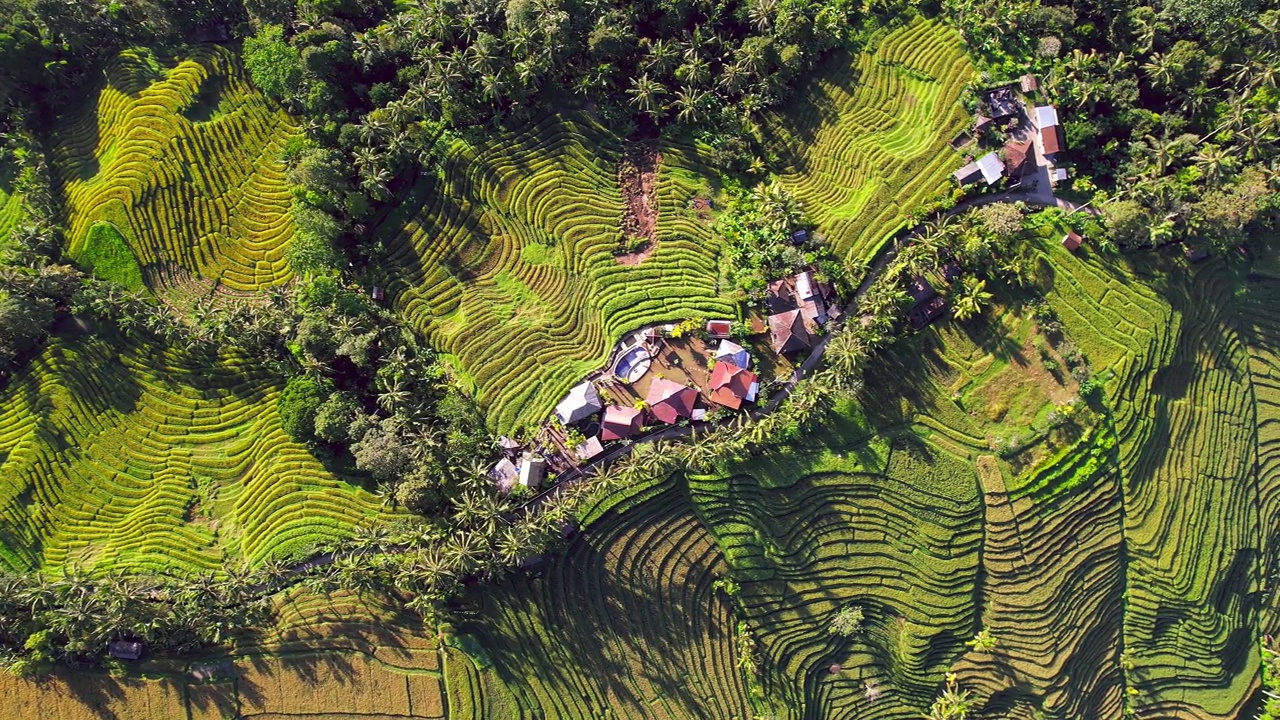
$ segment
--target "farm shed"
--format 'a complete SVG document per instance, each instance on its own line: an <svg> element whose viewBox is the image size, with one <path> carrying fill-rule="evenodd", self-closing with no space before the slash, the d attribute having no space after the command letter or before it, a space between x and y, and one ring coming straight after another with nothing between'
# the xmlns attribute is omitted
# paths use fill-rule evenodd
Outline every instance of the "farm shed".
<svg viewBox="0 0 1280 720"><path fill-rule="evenodd" d="M594 458L603 453L603 447L599 438L593 436L588 438L574 449L574 454L579 461L589 461Z"/></svg>
<svg viewBox="0 0 1280 720"><path fill-rule="evenodd" d="M982 176L982 171L976 162L970 162L953 173L957 183L963 186L977 182Z"/></svg>
<svg viewBox="0 0 1280 720"><path fill-rule="evenodd" d="M143 651L143 644L137 641L119 640L108 642L108 653L111 658L135 661L141 658Z"/></svg>
<svg viewBox="0 0 1280 720"><path fill-rule="evenodd" d="M1063 237L1062 244L1068 250L1074 252L1080 248L1083 238L1073 230L1071 230Z"/></svg>
<svg viewBox="0 0 1280 720"><path fill-rule="evenodd" d="M772 346L775 352L781 355L800 351L811 347L811 337L808 330L805 326L802 314L798 309L769 316L769 322Z"/></svg>
<svg viewBox="0 0 1280 720"><path fill-rule="evenodd" d="M709 336L713 338L723 338L728 337L731 331L731 321L727 320L711 320L706 323L706 331Z"/></svg>
<svg viewBox="0 0 1280 720"><path fill-rule="evenodd" d="M562 424L567 425L577 422L601 410L603 406L596 390L589 380L573 388L569 393L556 407L556 414Z"/></svg>

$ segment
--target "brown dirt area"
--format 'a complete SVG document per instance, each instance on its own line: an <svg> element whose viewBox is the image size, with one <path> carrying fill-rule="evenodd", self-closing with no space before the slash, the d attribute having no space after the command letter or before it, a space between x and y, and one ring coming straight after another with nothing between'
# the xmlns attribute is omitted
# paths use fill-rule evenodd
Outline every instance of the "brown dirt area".
<svg viewBox="0 0 1280 720"><path fill-rule="evenodd" d="M657 190L657 169L661 161L661 156L653 142L638 142L629 145L619 163L618 182L626 207L621 227L624 244L629 245L633 239L642 239L645 244L637 251L616 256L618 263L625 265L638 265L654 253L657 247L656 226L658 217Z"/></svg>

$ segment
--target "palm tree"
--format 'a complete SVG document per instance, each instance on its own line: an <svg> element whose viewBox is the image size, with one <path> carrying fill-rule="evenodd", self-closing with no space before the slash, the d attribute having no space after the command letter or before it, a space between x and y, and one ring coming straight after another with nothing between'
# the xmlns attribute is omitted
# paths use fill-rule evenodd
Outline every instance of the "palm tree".
<svg viewBox="0 0 1280 720"><path fill-rule="evenodd" d="M773 20L777 10L777 0L753 0L748 11L750 19L760 33L768 35L773 26Z"/></svg>
<svg viewBox="0 0 1280 720"><path fill-rule="evenodd" d="M1203 146L1200 151L1194 158L1197 167L1200 171L1202 176L1210 186L1217 186L1235 169L1237 162L1235 156L1216 144L1209 143Z"/></svg>
<svg viewBox="0 0 1280 720"><path fill-rule="evenodd" d="M685 60L676 71L676 77L688 86L695 88L704 86L709 81L711 69L706 59L701 56L696 48L690 47L684 52Z"/></svg>
<svg viewBox="0 0 1280 720"><path fill-rule="evenodd" d="M969 278L962 281L959 291L953 295L953 314L956 320L962 321L978 316L993 297L992 293L986 291L986 282L982 280Z"/></svg>
<svg viewBox="0 0 1280 720"><path fill-rule="evenodd" d="M676 66L679 60L679 50L670 42L660 38L649 43L642 65L646 71L652 71L661 75L665 75L671 72Z"/></svg>
<svg viewBox="0 0 1280 720"><path fill-rule="evenodd" d="M1182 68L1163 54L1158 52L1152 54L1147 62L1142 65L1142 69L1149 79L1153 87L1160 88L1166 88L1173 85L1176 73Z"/></svg>
<svg viewBox="0 0 1280 720"><path fill-rule="evenodd" d="M829 338L826 345L824 357L828 366L837 378L856 378L862 364L868 356L869 352L864 339L847 328L843 328L834 332Z"/></svg>
<svg viewBox="0 0 1280 720"><path fill-rule="evenodd" d="M692 125L696 124L705 118L705 107L710 96L707 92L695 89L681 88L677 94L674 105L677 111L676 117L679 122Z"/></svg>
<svg viewBox="0 0 1280 720"><path fill-rule="evenodd" d="M686 469L696 472L707 472L714 466L715 462L721 455L720 448L712 433L698 433L691 438L691 442L683 446L683 458Z"/></svg>
<svg viewBox="0 0 1280 720"><path fill-rule="evenodd" d="M626 91L631 97L629 102L643 112L656 119L665 109L664 97L667 93L665 87L659 82L652 79L645 73L635 80L632 87Z"/></svg>

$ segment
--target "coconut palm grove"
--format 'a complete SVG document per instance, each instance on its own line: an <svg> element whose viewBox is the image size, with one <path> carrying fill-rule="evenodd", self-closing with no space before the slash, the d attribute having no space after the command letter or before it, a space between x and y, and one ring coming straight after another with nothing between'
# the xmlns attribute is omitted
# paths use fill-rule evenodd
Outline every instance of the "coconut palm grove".
<svg viewBox="0 0 1280 720"><path fill-rule="evenodd" d="M1275 0L0 0L0 717L16 720L396 720L1272 720L1280 715L1280 6Z"/></svg>

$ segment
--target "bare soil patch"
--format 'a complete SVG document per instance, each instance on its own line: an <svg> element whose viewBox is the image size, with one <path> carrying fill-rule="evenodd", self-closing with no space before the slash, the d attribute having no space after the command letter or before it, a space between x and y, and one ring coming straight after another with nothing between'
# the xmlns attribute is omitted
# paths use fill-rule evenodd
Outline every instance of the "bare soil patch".
<svg viewBox="0 0 1280 720"><path fill-rule="evenodd" d="M657 168L661 161L661 156L654 141L630 143L619 162L618 182L626 207L621 226L623 250L615 257L619 263L625 265L637 265L653 254L657 247L656 226L658 217L657 190Z"/></svg>

